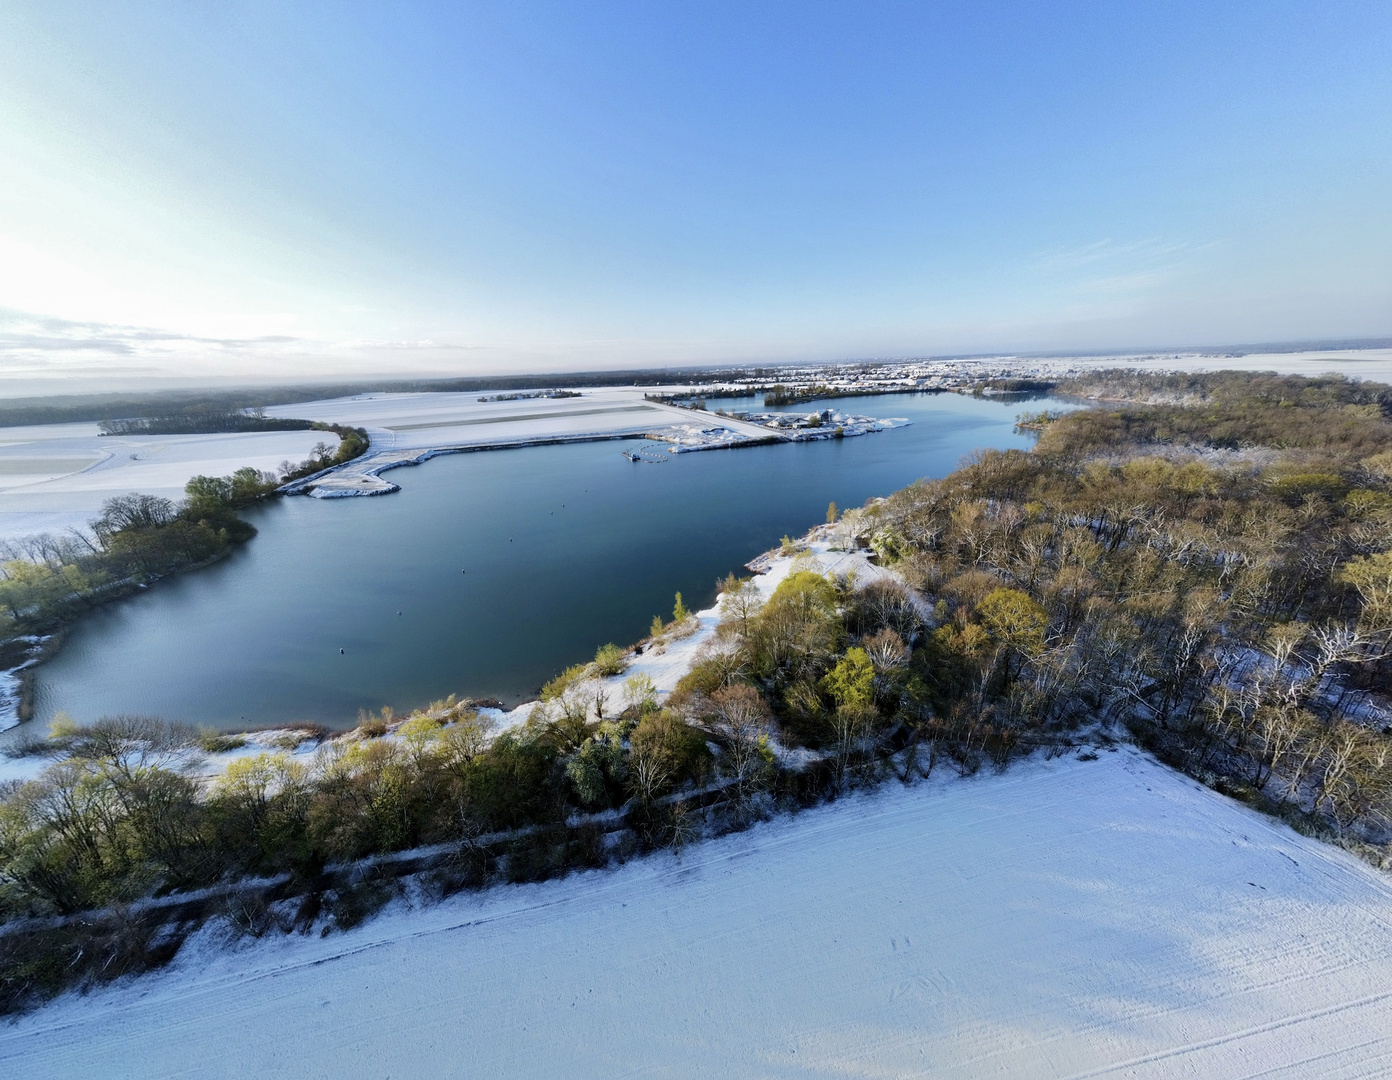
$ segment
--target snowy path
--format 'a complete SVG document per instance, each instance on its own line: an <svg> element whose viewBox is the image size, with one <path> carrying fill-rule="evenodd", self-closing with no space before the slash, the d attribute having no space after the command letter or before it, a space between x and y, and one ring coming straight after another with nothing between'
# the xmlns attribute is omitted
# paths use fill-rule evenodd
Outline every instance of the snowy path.
<svg viewBox="0 0 1392 1080"><path fill-rule="evenodd" d="M1392 1075L1392 893L1382 877L1340 852L1296 835L1128 750L1090 761L1029 762L1004 775L886 789L686 851L554 883L502 888L414 911L396 909L351 934L188 949L171 970L84 998L68 998L0 1030L0 1073L8 1077L533 1077L762 1076L1353 1078Z"/></svg>

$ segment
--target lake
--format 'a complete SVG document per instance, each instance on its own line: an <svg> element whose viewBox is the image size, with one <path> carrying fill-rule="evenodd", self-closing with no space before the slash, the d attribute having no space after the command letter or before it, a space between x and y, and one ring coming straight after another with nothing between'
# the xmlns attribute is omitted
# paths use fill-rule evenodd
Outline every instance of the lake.
<svg viewBox="0 0 1392 1080"><path fill-rule="evenodd" d="M60 711L82 722L117 713L141 713L225 729L307 720L340 728L355 723L359 708L405 710L452 693L521 702L565 666L588 659L605 642L626 644L645 636L654 614L670 615L677 590L693 610L711 604L717 580L780 541L823 521L829 500L847 509L926 476L944 476L976 447L1028 448L1034 436L1014 431L1013 420L1023 408L1068 407L1053 401L1009 402L947 394L898 394L806 403L791 412L828 407L880 417L909 417L913 426L850 439L674 455L660 464L633 464L619 453L633 443L611 441L450 455L388 474L403 490L383 497L324 500L286 497L247 512L260 534L225 561L103 608L76 625L57 656L37 670L35 719L44 724ZM708 405L762 410L757 398Z"/></svg>

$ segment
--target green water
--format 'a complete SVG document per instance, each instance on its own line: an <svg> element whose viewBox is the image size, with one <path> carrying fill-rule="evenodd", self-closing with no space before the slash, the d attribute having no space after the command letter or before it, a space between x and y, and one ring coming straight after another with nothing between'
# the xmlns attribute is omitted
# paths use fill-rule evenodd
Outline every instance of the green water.
<svg viewBox="0 0 1392 1080"><path fill-rule="evenodd" d="M1020 404L949 395L892 395L801 405L794 412L830 406L865 415L909 417L913 426L846 440L675 455L661 464L633 464L619 452L637 443L603 442L445 456L388 474L403 490L383 497L330 500L283 498L249 513L260 534L229 559L101 610L77 625L57 657L37 670L36 719L43 724L60 710L83 722L115 713L141 713L225 728L305 720L346 727L362 708L409 708L450 693L524 701L563 666L589 658L603 642L628 643L645 635L654 613L669 615L678 589L693 610L712 602L716 580L778 542L824 520L828 501L848 508L925 476L943 476L974 448L1028 447L1033 439L1012 429ZM754 398L736 407L762 408Z"/></svg>

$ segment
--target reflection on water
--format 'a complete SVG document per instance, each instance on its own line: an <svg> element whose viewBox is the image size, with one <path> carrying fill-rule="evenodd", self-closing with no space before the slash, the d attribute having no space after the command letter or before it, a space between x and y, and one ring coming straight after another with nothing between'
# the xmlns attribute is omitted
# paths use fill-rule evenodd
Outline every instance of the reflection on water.
<svg viewBox="0 0 1392 1080"><path fill-rule="evenodd" d="M447 456L390 474L403 490L384 497L334 500L282 499L249 513L260 535L226 561L98 611L75 628L57 658L38 670L36 718L44 723L60 710L84 722L105 714L136 712L227 728L303 719L345 727L361 708L409 708L450 693L522 701L563 666L588 658L605 641L624 643L643 637L654 614L669 614L678 589L691 607L710 603L716 580L774 544L823 520L828 501L851 507L924 476L944 475L975 447L1028 447L1032 437L1012 430L1020 404L947 395L891 395L801 405L800 412L830 405L865 415L910 417L911 427L847 440L674 455L660 464L632 463L619 452L638 443L601 442ZM756 399L742 399L734 407L761 408Z"/></svg>

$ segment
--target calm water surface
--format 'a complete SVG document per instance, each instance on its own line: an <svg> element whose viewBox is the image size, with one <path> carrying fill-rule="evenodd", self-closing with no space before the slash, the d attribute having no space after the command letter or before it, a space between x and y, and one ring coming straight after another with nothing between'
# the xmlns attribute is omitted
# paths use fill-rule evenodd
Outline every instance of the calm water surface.
<svg viewBox="0 0 1392 1080"><path fill-rule="evenodd" d="M943 476L976 447L1028 447L1033 437L1012 430L1019 410L1060 406L915 393L799 405L793 412L829 406L867 415L910 417L914 426L851 439L676 455L661 464L632 464L619 454L625 443L603 442L446 456L389 474L403 490L385 497L330 500L283 498L249 513L260 534L227 560L101 610L77 625L58 656L37 672L36 718L43 724L60 710L83 722L114 713L144 713L224 728L308 720L341 727L353 723L360 708L410 708L450 693L524 701L563 666L589 658L603 642L628 643L645 635L654 613L669 616L678 589L692 608L711 603L716 580L774 544L824 520L828 500L849 508L925 476ZM736 407L761 408L756 399L743 399Z"/></svg>

